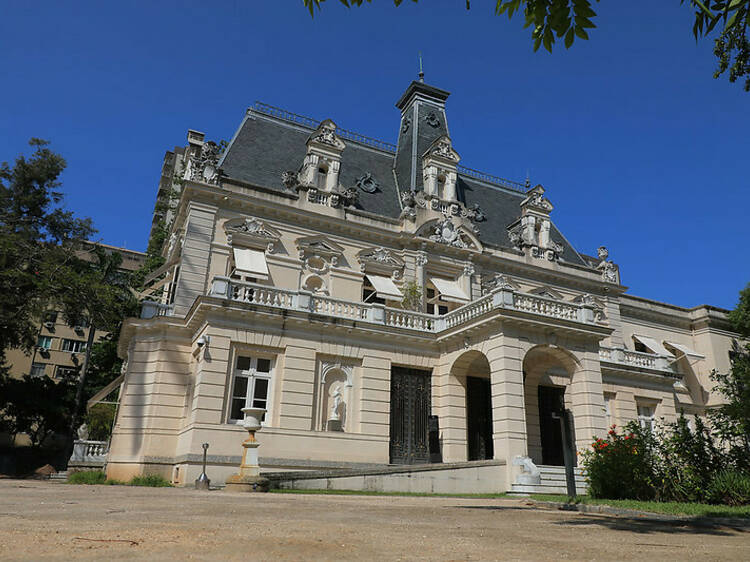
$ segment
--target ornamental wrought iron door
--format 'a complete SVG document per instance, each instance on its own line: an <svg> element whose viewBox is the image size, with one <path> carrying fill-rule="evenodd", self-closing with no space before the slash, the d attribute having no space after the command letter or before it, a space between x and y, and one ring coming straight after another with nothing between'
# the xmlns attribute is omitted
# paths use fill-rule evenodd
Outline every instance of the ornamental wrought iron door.
<svg viewBox="0 0 750 562"><path fill-rule="evenodd" d="M395 464L417 464L429 462L428 422L431 408L431 395L430 372L400 367L392 367L391 371L390 402L390 463Z"/></svg>
<svg viewBox="0 0 750 562"><path fill-rule="evenodd" d="M562 429L559 420L552 415L561 416L564 410L564 388L539 385L538 390L539 418L542 450L542 465L564 466Z"/></svg>
<svg viewBox="0 0 750 562"><path fill-rule="evenodd" d="M492 413L490 379L473 377L468 376L466 382L467 435L468 447L468 460L479 460L492 459L494 454L493 445L492 422Z"/></svg>

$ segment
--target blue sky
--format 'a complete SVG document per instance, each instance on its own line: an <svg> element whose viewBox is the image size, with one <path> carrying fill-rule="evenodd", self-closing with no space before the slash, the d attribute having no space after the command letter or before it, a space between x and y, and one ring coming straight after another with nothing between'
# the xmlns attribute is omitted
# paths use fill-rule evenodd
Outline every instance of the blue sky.
<svg viewBox="0 0 750 562"><path fill-rule="evenodd" d="M201 2L24 2L9 0L0 7L0 160L12 160L33 136L49 139L69 163L62 179L68 208L94 219L102 242L145 250L161 163L165 150L184 144L187 128L199 129L215 140L231 138L246 109L255 99L318 119L331 118L344 128L395 143L399 119L394 103L417 72L417 52L422 51L427 82L449 90L448 117L454 144L467 166L512 179L542 183L555 207L553 220L578 250L593 255L599 245L607 245L632 294L685 306L704 303L731 308L736 304L738 291L750 281L750 251L748 247L750 95L724 78L713 80L715 61L709 41L695 42L691 34L692 14L677 2L602 0L590 42L577 42L572 49L534 52L520 21L492 16L493 2L475 2L467 13L462 0L426 1L395 8L386 0L351 11L332 0L313 21L298 0Z"/></svg>

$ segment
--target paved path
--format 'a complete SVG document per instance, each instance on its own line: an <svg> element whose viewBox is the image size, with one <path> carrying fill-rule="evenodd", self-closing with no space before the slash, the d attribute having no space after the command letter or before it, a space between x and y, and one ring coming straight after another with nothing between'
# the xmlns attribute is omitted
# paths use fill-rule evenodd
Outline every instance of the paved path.
<svg viewBox="0 0 750 562"><path fill-rule="evenodd" d="M750 560L750 529L704 528L531 508L523 500L454 498L262 494L107 486L77 486L48 482L0 480L0 560L78 559L207 560L503 560L512 559L535 560Z"/></svg>

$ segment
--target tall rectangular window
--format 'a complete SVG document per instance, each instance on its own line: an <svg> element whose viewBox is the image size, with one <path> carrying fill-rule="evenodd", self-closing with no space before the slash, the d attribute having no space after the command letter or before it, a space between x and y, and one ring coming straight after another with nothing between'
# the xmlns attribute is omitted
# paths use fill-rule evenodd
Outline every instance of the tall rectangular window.
<svg viewBox="0 0 750 562"><path fill-rule="evenodd" d="M269 358L245 355L241 355L236 358L235 368L233 374L233 381L229 417L231 422L239 422L245 418L241 408L249 407L264 408L268 411L270 407L270 392L273 369L273 360Z"/></svg>
<svg viewBox="0 0 750 562"><path fill-rule="evenodd" d="M45 376L46 372L45 367L46 369L46 364L37 363L33 363L31 367L30 374L31 377L39 378Z"/></svg>
<svg viewBox="0 0 750 562"><path fill-rule="evenodd" d="M652 430L655 428L655 407L652 405L646 405L638 404L637 408L638 418L639 423L643 429Z"/></svg>
<svg viewBox="0 0 750 562"><path fill-rule="evenodd" d="M612 425L616 423L613 410L614 400L614 395L609 393L605 393L604 396L605 416L606 418L607 427L611 427Z"/></svg>
<svg viewBox="0 0 750 562"><path fill-rule="evenodd" d="M63 339L62 344L62 351L77 353L86 350L86 342L84 341L67 339Z"/></svg>

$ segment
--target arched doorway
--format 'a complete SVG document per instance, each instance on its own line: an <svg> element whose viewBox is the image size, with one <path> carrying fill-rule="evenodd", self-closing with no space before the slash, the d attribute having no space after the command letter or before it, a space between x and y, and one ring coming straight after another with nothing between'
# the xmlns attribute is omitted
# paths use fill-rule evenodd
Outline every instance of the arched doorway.
<svg viewBox="0 0 750 562"><path fill-rule="evenodd" d="M527 439L527 454L537 464L563 466L563 437L559 417L564 409L570 409L572 404L569 389L573 375L577 369L577 362L570 353L560 348L546 345L532 348L526 355L523 362L524 392Z"/></svg>
<svg viewBox="0 0 750 562"><path fill-rule="evenodd" d="M465 386L466 408L466 424L467 460L479 460L492 459L494 455L492 422L493 422L489 363L485 355L477 351L468 351L460 356L455 362L451 371Z"/></svg>

